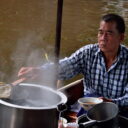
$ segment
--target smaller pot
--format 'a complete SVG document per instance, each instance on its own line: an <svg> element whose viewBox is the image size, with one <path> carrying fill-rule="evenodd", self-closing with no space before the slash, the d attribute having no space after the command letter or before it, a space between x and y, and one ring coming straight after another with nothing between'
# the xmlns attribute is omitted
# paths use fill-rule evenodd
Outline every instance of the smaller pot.
<svg viewBox="0 0 128 128"><path fill-rule="evenodd" d="M107 128L115 128L117 124L117 118L118 112L119 110L117 105L113 103L109 102L104 102L99 104L98 104L93 107L89 110L88 111L86 115L86 116L89 121L85 122L82 122L82 123L78 121L79 127L80 128L85 128L89 126L97 125L99 127L104 128L102 127Z"/></svg>
<svg viewBox="0 0 128 128"><path fill-rule="evenodd" d="M104 102L99 104L98 104L93 107L92 108L88 110L87 114L85 114L79 117L78 118L77 122L69 123L66 124L66 127L70 127L75 128L79 127L80 128L86 128L91 126L91 128L92 128L94 124L94 128L116 128L118 127L118 123L116 122L118 122L117 118L118 112L119 110L117 105L113 103L109 102Z"/></svg>

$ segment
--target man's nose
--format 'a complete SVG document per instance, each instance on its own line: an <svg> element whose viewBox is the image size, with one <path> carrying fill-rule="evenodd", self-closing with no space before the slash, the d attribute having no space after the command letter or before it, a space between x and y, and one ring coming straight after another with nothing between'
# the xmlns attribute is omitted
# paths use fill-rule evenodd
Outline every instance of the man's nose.
<svg viewBox="0 0 128 128"><path fill-rule="evenodd" d="M103 33L101 36L101 39L105 40L106 38L107 40L107 33Z"/></svg>

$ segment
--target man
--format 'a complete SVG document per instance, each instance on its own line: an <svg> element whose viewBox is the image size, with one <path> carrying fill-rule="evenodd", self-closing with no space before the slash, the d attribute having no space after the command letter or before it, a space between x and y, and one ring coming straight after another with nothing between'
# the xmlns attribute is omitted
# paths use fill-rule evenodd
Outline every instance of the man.
<svg viewBox="0 0 128 128"><path fill-rule="evenodd" d="M103 97L104 100L110 101L116 103L121 109L122 114L125 114L125 116L128 116L128 110L123 109L128 107L128 48L121 44L124 41L125 25L123 18L118 15L114 14L108 14L104 16L103 16L101 20L98 32L98 42L97 44L93 44L87 45L83 47L78 50L68 58L65 58L59 61L59 75L58 79L67 79L71 78L76 75L82 73L84 77L84 95L87 96ZM34 71L38 72L41 69L37 68L29 67L31 68L23 68L19 71L18 76L25 76L25 74L28 74L33 72ZM47 67L50 67L53 64L49 64ZM43 69L47 66L42 66L42 71Z"/></svg>

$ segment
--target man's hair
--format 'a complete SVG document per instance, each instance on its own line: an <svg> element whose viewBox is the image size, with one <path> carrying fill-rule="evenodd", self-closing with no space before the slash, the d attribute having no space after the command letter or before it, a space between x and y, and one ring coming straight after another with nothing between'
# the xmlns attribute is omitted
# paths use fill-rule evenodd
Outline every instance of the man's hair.
<svg viewBox="0 0 128 128"><path fill-rule="evenodd" d="M116 14L106 14L108 15L104 15L101 20L107 22L115 22L116 23L116 27L119 33L125 33L125 24L124 19L120 16Z"/></svg>

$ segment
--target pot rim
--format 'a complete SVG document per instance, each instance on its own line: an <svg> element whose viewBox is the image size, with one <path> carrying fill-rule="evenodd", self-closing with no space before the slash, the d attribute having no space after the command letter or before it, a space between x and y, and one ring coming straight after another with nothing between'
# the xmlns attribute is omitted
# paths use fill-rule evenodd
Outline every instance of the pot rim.
<svg viewBox="0 0 128 128"><path fill-rule="evenodd" d="M39 84L32 84L26 83L22 83L16 86L31 86L36 87L34 86L41 88L43 88L52 92L56 94L61 97L60 103L59 101L57 104L51 106L45 107L37 107L23 106L10 103L1 99L0 100L0 104L5 105L9 107L22 109L35 110L39 110L44 109L42 110L49 109L53 109L57 108L57 106L61 104L65 104L67 101L67 97L61 92L53 89L49 87L44 86Z"/></svg>

